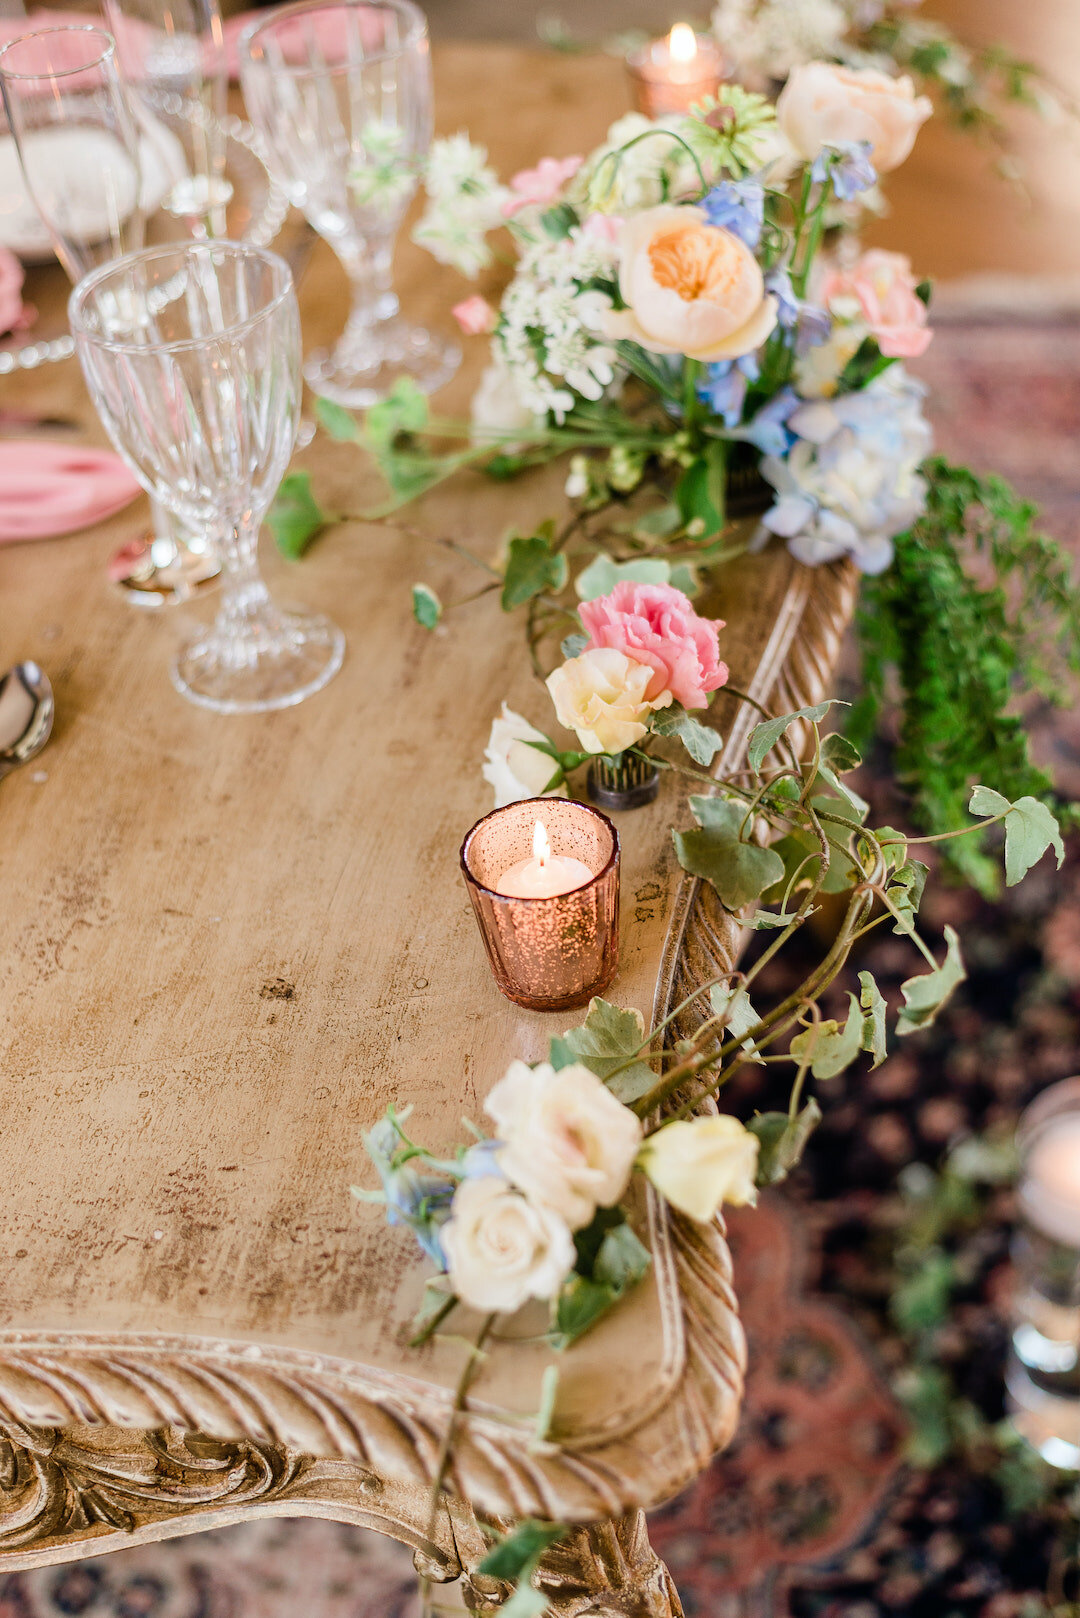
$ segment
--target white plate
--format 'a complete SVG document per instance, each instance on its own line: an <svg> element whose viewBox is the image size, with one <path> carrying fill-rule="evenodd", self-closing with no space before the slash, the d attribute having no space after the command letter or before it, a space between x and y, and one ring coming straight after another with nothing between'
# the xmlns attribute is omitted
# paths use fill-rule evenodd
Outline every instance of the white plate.
<svg viewBox="0 0 1080 1618"><path fill-rule="evenodd" d="M73 175L72 220L74 234L89 242L104 239L109 234L104 197L125 191L125 179L134 190L127 157L106 129L91 127L80 130L68 128L47 129L34 132L34 160ZM54 257L49 235L26 191L13 136L0 134L0 244L14 252L25 264L46 263ZM184 170L184 148L174 133L155 120L140 140L141 204L148 213L156 209L170 188L169 174Z"/></svg>

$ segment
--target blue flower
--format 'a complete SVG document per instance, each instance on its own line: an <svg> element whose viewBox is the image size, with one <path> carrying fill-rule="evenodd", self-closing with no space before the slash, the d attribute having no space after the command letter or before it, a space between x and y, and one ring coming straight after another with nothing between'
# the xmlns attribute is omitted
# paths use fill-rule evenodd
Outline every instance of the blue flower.
<svg viewBox="0 0 1080 1618"><path fill-rule="evenodd" d="M872 148L870 141L852 141L824 147L812 166L811 177L816 183L825 184L831 181L835 196L841 201L847 202L876 183L878 176L869 158Z"/></svg>
<svg viewBox="0 0 1080 1618"><path fill-rule="evenodd" d="M462 1177L466 1179L477 1179L487 1177L505 1177L496 1160L496 1153L502 1149L503 1143L497 1140L486 1139L475 1142L465 1153L460 1165Z"/></svg>
<svg viewBox="0 0 1080 1618"><path fill-rule="evenodd" d="M424 1162L422 1157L414 1157L403 1163L395 1161L405 1150L400 1135L389 1118L382 1118L364 1137L366 1148L379 1174L389 1224L409 1226L426 1255L443 1270L447 1267L440 1240L440 1228L449 1216L455 1186L452 1181L417 1167Z"/></svg>
<svg viewBox="0 0 1080 1618"><path fill-rule="evenodd" d="M800 299L794 289L789 271L784 267L776 267L765 276L765 289L776 298L778 323L783 330L796 333L796 346L799 353L826 341L831 333L832 319L826 310Z"/></svg>
<svg viewBox="0 0 1080 1618"><path fill-rule="evenodd" d="M756 251L760 241L764 222L764 187L757 181L750 178L738 181L724 181L711 190L701 204L711 224L729 231L741 240L752 251Z"/></svg>
<svg viewBox="0 0 1080 1618"><path fill-rule="evenodd" d="M707 365L706 380L699 384L698 394L729 429L737 426L741 418L748 383L757 380L760 370L756 355L752 353L735 360L714 362Z"/></svg>
<svg viewBox="0 0 1080 1618"><path fill-rule="evenodd" d="M774 396L755 416L744 430L744 438L766 455L783 457L794 440L794 434L789 431L787 424L791 416L802 402L791 387L786 387Z"/></svg>

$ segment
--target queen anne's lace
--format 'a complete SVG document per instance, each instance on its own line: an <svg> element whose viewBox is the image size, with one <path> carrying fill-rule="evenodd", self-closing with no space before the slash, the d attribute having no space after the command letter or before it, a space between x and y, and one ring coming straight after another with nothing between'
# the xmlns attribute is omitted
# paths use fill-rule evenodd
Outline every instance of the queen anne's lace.
<svg viewBox="0 0 1080 1618"><path fill-rule="evenodd" d="M786 79L794 67L813 60L834 58L841 52L842 44L853 23L851 9L832 0L720 0L713 12L713 28L720 46L734 60L740 73L759 82Z"/></svg>

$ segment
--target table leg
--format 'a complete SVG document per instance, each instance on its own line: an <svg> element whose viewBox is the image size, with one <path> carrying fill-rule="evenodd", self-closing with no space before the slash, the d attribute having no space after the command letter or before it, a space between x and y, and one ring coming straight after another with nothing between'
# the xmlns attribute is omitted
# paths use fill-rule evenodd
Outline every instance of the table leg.
<svg viewBox="0 0 1080 1618"><path fill-rule="evenodd" d="M644 1513L637 1511L619 1519L572 1529L565 1539L553 1546L543 1560L537 1582L555 1618L683 1618L683 1609L669 1571L654 1552L649 1541ZM507 1588L475 1574L462 1580L462 1592L467 1610L480 1614L496 1614L508 1595Z"/></svg>

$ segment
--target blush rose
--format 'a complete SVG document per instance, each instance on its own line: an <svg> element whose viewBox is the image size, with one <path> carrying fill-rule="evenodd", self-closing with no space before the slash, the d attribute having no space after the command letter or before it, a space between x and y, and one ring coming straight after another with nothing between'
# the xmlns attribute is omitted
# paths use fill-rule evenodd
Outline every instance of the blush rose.
<svg viewBox="0 0 1080 1618"><path fill-rule="evenodd" d="M926 304L918 297L909 259L904 255L878 249L866 252L850 270L833 272L821 288L821 300L828 306L841 299L855 299L866 324L877 341L883 355L893 358L916 358L924 354L932 339Z"/></svg>
<svg viewBox="0 0 1080 1618"><path fill-rule="evenodd" d="M687 710L707 706L708 694L725 685L729 669L718 657L718 634L724 622L699 617L685 593L667 584L645 584L624 580L608 595L583 604L578 611L588 638L587 649L612 648L654 671L645 692L646 699L654 702L666 691Z"/></svg>

